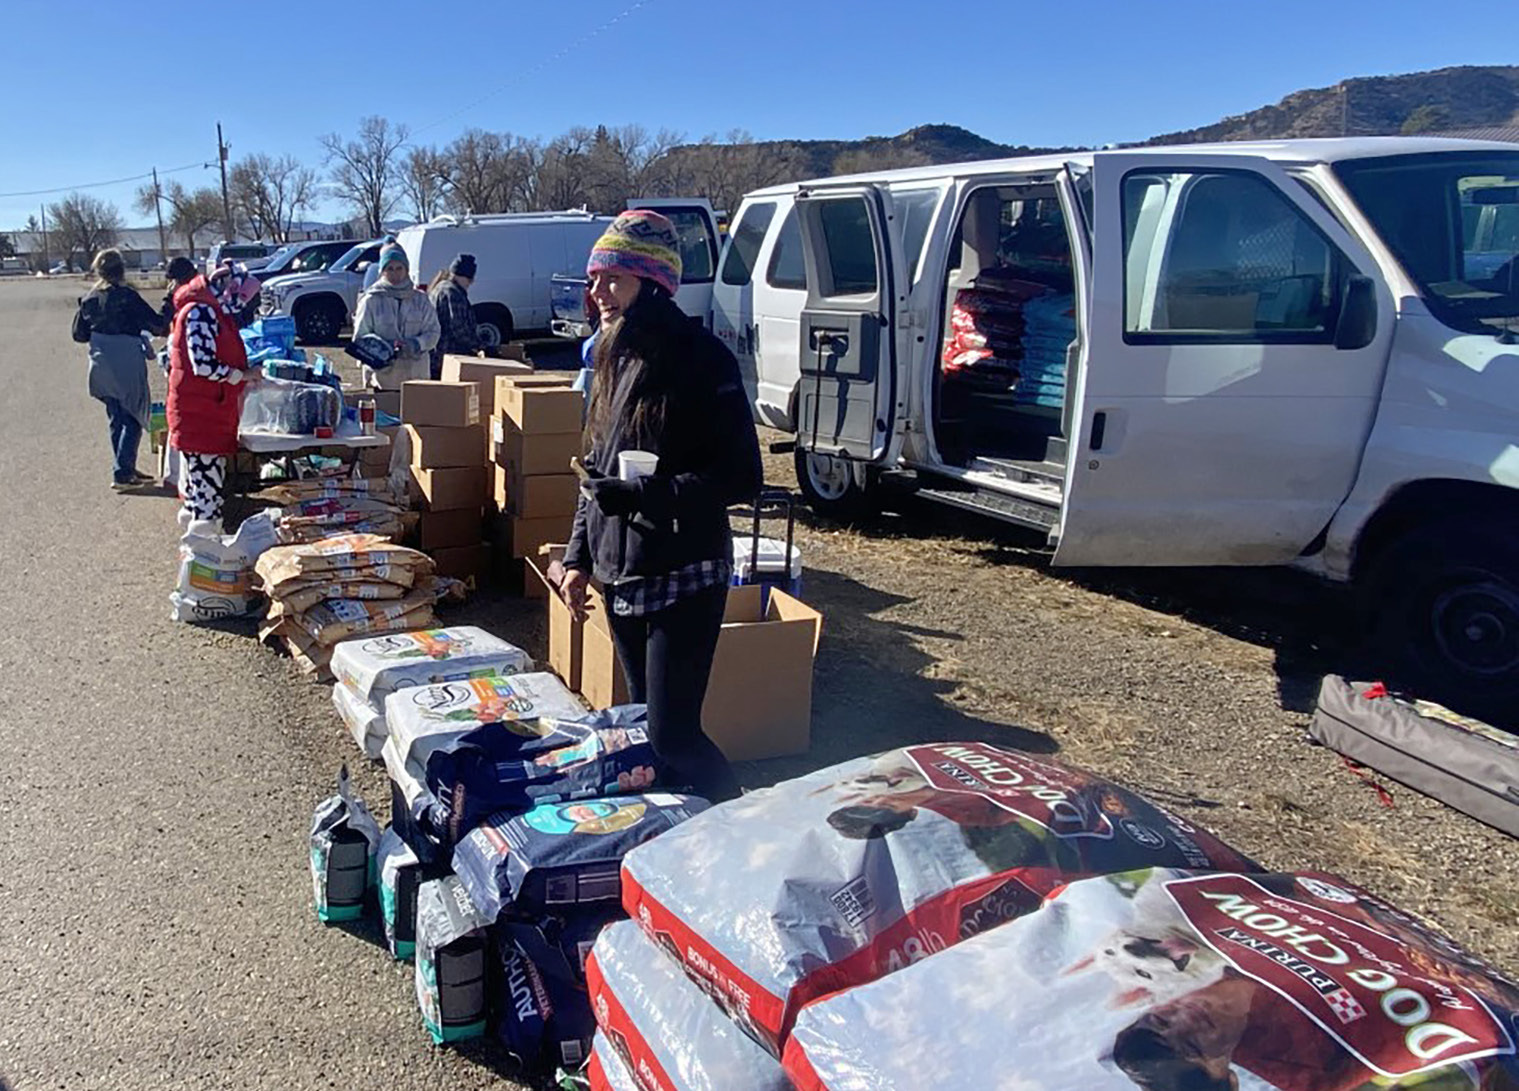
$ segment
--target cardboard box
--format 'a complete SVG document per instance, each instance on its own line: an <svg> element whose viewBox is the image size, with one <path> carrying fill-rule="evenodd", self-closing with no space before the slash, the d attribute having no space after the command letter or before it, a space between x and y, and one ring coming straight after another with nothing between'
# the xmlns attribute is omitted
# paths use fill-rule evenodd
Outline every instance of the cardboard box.
<svg viewBox="0 0 1519 1091"><path fill-rule="evenodd" d="M448 427L418 426L408 423L403 427L410 446L411 464L414 468L483 467L481 425L466 427ZM476 497L480 496L485 486L481 485L476 490Z"/></svg>
<svg viewBox="0 0 1519 1091"><path fill-rule="evenodd" d="M521 476L503 466L493 466L493 503L500 512L525 518L573 517L578 504L579 492L579 478L573 474Z"/></svg>
<svg viewBox="0 0 1519 1091"><path fill-rule="evenodd" d="M397 419L401 417L401 390L370 390L363 395L371 398L375 401L377 410ZM353 403L357 406L357 400Z"/></svg>
<svg viewBox="0 0 1519 1091"><path fill-rule="evenodd" d="M482 539L483 517L481 509L477 507L430 511L420 513L417 530L418 547L425 552L455 547L480 545Z"/></svg>
<svg viewBox="0 0 1519 1091"><path fill-rule="evenodd" d="M731 761L745 761L803 753L809 750L814 661L821 630L822 614L778 589L771 589L765 609L761 610L761 587L746 586L731 588L703 709L703 729Z"/></svg>
<svg viewBox="0 0 1519 1091"><path fill-rule="evenodd" d="M546 574L551 561L562 560L565 546L548 544L536 556L525 559L530 573L528 581L545 589L548 615L548 665L571 690L578 692L597 710L629 702L626 680L612 645L605 600L594 586L588 588L586 620L576 620L558 594L548 587Z"/></svg>
<svg viewBox="0 0 1519 1091"><path fill-rule="evenodd" d="M489 560L489 548L482 544L471 545L438 549L432 552L437 574L460 579L478 578L487 572Z"/></svg>
<svg viewBox="0 0 1519 1091"><path fill-rule="evenodd" d="M473 382L449 382L425 380L413 380L402 383L401 417L404 422L421 426L450 427L468 427L480 424L482 419L479 385Z"/></svg>
<svg viewBox="0 0 1519 1091"><path fill-rule="evenodd" d="M472 467L436 469L411 468L411 498L425 511L437 511L461 509L480 509L480 499L488 480L485 467Z"/></svg>
<svg viewBox="0 0 1519 1091"><path fill-rule="evenodd" d="M497 379L495 402L499 413L525 434L560 434L581 431L583 422L584 394L562 385L534 385L520 384L509 378Z"/></svg>
<svg viewBox="0 0 1519 1091"><path fill-rule="evenodd" d="M531 519L508 515L498 515L492 522L492 539L501 549L503 556L518 559L539 555L540 548L550 543L562 542L568 537L572 521L571 517L558 517Z"/></svg>
<svg viewBox="0 0 1519 1091"><path fill-rule="evenodd" d="M531 376L533 372L532 365L518 360L496 360L452 354L448 354L443 357L442 380L449 382L473 382L479 387L481 419L487 419L495 414L495 399L496 379L505 376L516 378Z"/></svg>
<svg viewBox="0 0 1519 1091"><path fill-rule="evenodd" d="M520 476L561 475L569 471L571 459L581 456L583 448L583 437L578 428L574 431L556 434L525 435L508 419L498 416L492 422L493 439L492 457L495 464L504 467Z"/></svg>

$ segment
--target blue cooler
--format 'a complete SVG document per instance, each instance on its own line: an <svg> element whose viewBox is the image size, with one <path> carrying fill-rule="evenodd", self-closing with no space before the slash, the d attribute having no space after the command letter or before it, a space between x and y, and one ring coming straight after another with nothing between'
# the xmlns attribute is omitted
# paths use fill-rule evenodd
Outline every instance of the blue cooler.
<svg viewBox="0 0 1519 1091"><path fill-rule="evenodd" d="M791 597L800 598L802 583L802 565L800 549L794 544L795 518L794 498L787 489L767 489L761 491L754 504L752 532L749 536L734 537L732 586L757 585L761 587L761 610L768 610L769 588L778 587ZM786 519L785 539L761 537L761 522L766 516Z"/></svg>

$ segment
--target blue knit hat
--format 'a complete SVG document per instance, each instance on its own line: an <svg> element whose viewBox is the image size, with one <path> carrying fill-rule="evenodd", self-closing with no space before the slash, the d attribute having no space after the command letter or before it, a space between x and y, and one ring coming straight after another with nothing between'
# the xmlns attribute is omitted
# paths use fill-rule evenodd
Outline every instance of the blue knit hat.
<svg viewBox="0 0 1519 1091"><path fill-rule="evenodd" d="M409 272L409 260L404 250L394 242L382 248L379 258L379 267L382 272L387 264L393 261L399 261Z"/></svg>
<svg viewBox="0 0 1519 1091"><path fill-rule="evenodd" d="M670 220L657 212L646 210L628 210L619 215L593 247L587 266L587 275L600 271L620 270L656 282L672 296L679 290L682 268L677 231Z"/></svg>

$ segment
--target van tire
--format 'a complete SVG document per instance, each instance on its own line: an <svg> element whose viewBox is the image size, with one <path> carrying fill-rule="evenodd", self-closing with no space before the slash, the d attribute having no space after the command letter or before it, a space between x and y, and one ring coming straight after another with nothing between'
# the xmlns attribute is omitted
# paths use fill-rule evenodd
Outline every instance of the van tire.
<svg viewBox="0 0 1519 1091"><path fill-rule="evenodd" d="M347 317L346 310L340 301L333 299L316 299L294 305L293 314L299 340L306 344L331 345L337 341Z"/></svg>
<svg viewBox="0 0 1519 1091"><path fill-rule="evenodd" d="M1392 682L1424 697L1505 726L1517 726L1513 710L1519 707L1519 519L1501 517L1479 523L1462 521L1418 527L1388 545L1373 559L1357 589L1376 665L1386 667Z"/></svg>
<svg viewBox="0 0 1519 1091"><path fill-rule="evenodd" d="M483 304L473 308L480 344L487 349L496 349L510 341L514 332L514 325L512 317L508 309L500 304Z"/></svg>
<svg viewBox="0 0 1519 1091"><path fill-rule="evenodd" d="M841 522L851 522L874 513L874 499L871 488L871 473L861 464L810 453L797 446L794 452L794 467L799 488L808 506L818 515Z"/></svg>

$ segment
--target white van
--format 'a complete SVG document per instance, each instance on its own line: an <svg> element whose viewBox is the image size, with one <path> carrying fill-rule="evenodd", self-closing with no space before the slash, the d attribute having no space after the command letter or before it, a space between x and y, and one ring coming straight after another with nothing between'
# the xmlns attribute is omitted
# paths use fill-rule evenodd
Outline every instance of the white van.
<svg viewBox="0 0 1519 1091"><path fill-rule="evenodd" d="M915 484L921 496L1047 531L1057 566L1293 565L1357 588L1401 678L1506 720L1519 702L1519 264L1476 229L1519 200L1519 149L1507 144L1422 138L1360 138L1125 150L930 167L780 186L749 194L737 210L713 295L712 327L740 358L759 420L796 433L798 483L818 510L856 513L887 476Z"/></svg>
<svg viewBox="0 0 1519 1091"><path fill-rule="evenodd" d="M489 348L511 339L515 331L547 329L551 321L552 278L559 274L582 277L591 248L614 218L580 211L441 217L405 229L396 237L411 261L414 279L424 287L460 253L475 255L479 272L469 291L482 340ZM668 215L701 218L700 239L695 228L681 231L683 257L692 264L677 300L685 307L704 314L710 303L711 284L719 249L714 219L705 201L638 202L639 207L658 207Z"/></svg>

